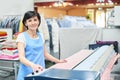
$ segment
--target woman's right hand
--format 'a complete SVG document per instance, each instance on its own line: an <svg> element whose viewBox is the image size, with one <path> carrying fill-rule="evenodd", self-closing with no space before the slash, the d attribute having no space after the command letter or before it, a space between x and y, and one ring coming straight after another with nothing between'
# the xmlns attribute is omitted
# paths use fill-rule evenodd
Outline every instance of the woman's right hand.
<svg viewBox="0 0 120 80"><path fill-rule="evenodd" d="M43 71L43 67L37 64L32 64L31 67L33 71L34 72L38 72Z"/></svg>

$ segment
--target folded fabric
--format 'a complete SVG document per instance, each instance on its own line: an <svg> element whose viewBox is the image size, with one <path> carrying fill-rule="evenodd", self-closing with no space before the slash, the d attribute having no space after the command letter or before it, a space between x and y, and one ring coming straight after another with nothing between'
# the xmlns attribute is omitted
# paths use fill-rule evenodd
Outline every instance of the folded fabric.
<svg viewBox="0 0 120 80"><path fill-rule="evenodd" d="M19 58L18 57L18 54L17 53L13 55L8 55L1 53L0 55L0 59L10 60L15 59Z"/></svg>

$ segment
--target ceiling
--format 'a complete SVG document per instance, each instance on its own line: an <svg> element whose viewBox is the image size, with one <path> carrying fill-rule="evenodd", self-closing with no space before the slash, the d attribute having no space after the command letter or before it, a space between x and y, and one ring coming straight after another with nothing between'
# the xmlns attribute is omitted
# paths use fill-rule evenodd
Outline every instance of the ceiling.
<svg viewBox="0 0 120 80"><path fill-rule="evenodd" d="M52 5L56 2L62 2L60 1L64 2L68 2L73 4L74 5L80 5L93 4L100 3L96 1L104 1L104 3L109 3L107 2L112 1L114 3L120 4L120 0L33 0L35 1L35 5L38 6L47 6Z"/></svg>

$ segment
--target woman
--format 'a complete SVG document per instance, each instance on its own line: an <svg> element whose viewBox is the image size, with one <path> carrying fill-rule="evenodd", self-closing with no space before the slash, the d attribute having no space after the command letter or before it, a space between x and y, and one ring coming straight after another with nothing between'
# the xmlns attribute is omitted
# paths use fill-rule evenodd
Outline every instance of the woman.
<svg viewBox="0 0 120 80"><path fill-rule="evenodd" d="M48 53L44 44L44 41L42 35L38 30L38 28L41 22L41 18L39 14L40 13L37 13L33 11L29 11L25 13L23 19L23 21L22 21L27 30L19 34L16 41L17 42L19 57L21 64L20 62L20 66L19 68L17 80L24 80L24 77L27 76L27 75L33 73L31 72L42 71L45 67L45 58L53 62L58 63L63 63L67 61L65 60L60 60L52 56Z"/></svg>

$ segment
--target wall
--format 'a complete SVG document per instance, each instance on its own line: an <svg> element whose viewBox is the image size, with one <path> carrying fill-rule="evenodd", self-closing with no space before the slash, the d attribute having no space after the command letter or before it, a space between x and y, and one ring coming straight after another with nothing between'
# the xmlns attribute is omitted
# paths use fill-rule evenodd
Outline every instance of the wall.
<svg viewBox="0 0 120 80"><path fill-rule="evenodd" d="M46 18L49 18L58 17L62 15L62 16L66 15L75 16L86 16L86 9L84 8L70 8L72 7L68 8L69 7L65 8L67 7L58 8L54 8L50 7L52 8L46 7L47 8L40 7L36 7L39 9L37 9L39 13L44 14L45 19Z"/></svg>
<svg viewBox="0 0 120 80"><path fill-rule="evenodd" d="M86 12L87 13L85 8L73 8L75 9L68 10L68 15L70 15L75 16L73 15L78 16L86 16Z"/></svg>
<svg viewBox="0 0 120 80"><path fill-rule="evenodd" d="M38 12L44 15L45 19L46 18L58 17L60 15L66 15L66 11L65 10L61 10L53 8L44 8L38 7Z"/></svg>
<svg viewBox="0 0 120 80"><path fill-rule="evenodd" d="M0 3L0 16L5 15L22 15L28 10L33 10L34 8L34 0L2 0Z"/></svg>

